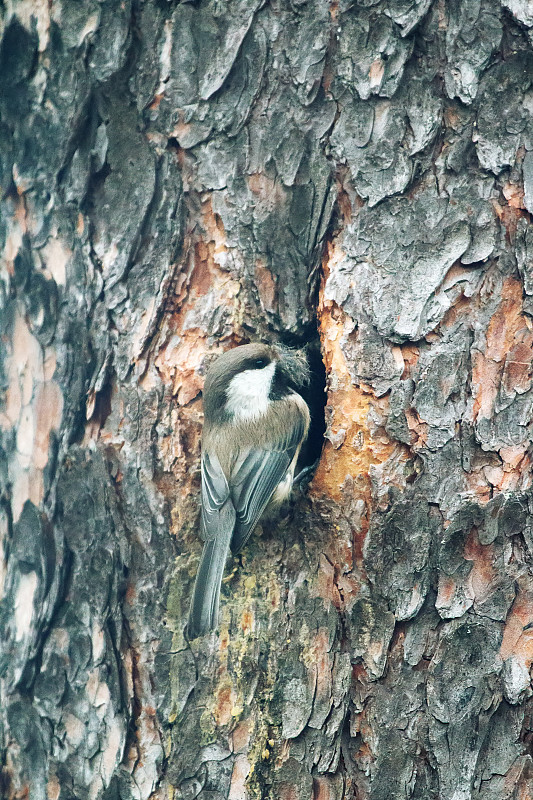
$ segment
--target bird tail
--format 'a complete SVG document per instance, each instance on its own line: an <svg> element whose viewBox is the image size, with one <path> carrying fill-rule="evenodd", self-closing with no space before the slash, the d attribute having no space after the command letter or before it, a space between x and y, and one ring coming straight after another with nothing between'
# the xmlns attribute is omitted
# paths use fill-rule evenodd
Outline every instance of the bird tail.
<svg viewBox="0 0 533 800"><path fill-rule="evenodd" d="M194 587L187 628L187 637L191 639L204 635L217 627L218 621L219 601L221 585L233 530L234 512L232 508L228 510L230 519L225 519L224 509L221 509L219 522L216 536L205 542Z"/></svg>

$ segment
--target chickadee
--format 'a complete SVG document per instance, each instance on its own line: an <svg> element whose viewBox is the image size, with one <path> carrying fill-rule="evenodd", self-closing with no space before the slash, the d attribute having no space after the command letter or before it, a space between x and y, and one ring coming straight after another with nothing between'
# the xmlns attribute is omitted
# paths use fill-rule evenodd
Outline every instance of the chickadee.
<svg viewBox="0 0 533 800"><path fill-rule="evenodd" d="M191 640L217 627L220 589L229 549L235 554L244 546L261 517L288 497L292 487L295 467L301 446L308 433L310 418L309 408L297 390L309 382L309 368L304 354L279 345L249 344L232 349L220 356L208 370L203 393L204 413L201 466L201 525L205 542L192 597L187 633Z"/></svg>

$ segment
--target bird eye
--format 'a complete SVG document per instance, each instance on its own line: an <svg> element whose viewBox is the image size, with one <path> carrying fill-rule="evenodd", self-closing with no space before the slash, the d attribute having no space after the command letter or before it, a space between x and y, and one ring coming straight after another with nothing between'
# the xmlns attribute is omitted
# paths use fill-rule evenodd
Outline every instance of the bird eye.
<svg viewBox="0 0 533 800"><path fill-rule="evenodd" d="M259 369L263 368L268 365L268 360L265 358L261 358L256 360L254 366Z"/></svg>

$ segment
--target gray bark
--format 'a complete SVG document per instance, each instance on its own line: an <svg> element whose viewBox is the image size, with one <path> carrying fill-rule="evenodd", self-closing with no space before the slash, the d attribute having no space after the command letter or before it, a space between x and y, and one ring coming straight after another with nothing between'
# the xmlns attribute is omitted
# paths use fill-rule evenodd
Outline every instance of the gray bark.
<svg viewBox="0 0 533 800"><path fill-rule="evenodd" d="M533 331L533 16L527 0L373 0L320 2L109 0L0 3L0 597L0 732L1 798L43 800L253 799L496 800L533 797L530 669L533 655L531 444ZM242 555L227 565L219 632L189 644L182 633L201 545L198 536L199 441L203 376L211 354L248 340L279 340L300 345L319 340L327 374L326 439L317 474L285 519L254 534Z"/></svg>

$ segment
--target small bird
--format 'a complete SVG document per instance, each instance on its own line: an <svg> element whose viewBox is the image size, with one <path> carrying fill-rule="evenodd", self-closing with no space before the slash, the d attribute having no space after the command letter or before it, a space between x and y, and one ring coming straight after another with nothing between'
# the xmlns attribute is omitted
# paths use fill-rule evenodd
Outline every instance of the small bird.
<svg viewBox="0 0 533 800"><path fill-rule="evenodd" d="M186 635L191 639L209 632L217 626L221 583L230 547L235 554L245 545L260 518L280 505L290 494L298 455L309 430L310 416L308 406L297 390L309 383L309 367L304 354L279 344L271 345L258 343L239 346L222 354L208 370L203 393L204 414L201 466L201 526L205 543L194 587Z"/></svg>

